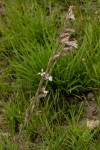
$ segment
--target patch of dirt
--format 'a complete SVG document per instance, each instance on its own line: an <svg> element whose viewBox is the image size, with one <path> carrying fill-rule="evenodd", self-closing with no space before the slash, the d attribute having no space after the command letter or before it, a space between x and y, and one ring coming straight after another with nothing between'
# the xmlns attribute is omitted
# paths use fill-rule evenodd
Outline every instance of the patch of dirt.
<svg viewBox="0 0 100 150"><path fill-rule="evenodd" d="M87 100L85 102L85 106L86 118L90 119L91 120L97 120L98 116L98 109L95 97L93 93L88 93L87 98Z"/></svg>
<svg viewBox="0 0 100 150"><path fill-rule="evenodd" d="M88 128L93 129L98 127L100 122L99 119L99 113L97 104L95 96L93 93L94 92L90 92L84 96L84 114L85 114L83 119L81 120L80 120L79 124L85 124Z"/></svg>

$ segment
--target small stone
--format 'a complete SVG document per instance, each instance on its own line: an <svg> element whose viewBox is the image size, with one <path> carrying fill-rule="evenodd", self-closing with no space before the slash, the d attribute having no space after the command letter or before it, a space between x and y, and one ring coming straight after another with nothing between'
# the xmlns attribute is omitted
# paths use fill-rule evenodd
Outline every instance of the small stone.
<svg viewBox="0 0 100 150"><path fill-rule="evenodd" d="M89 99L93 99L94 98L94 94L92 92L88 94L87 98Z"/></svg>
<svg viewBox="0 0 100 150"><path fill-rule="evenodd" d="M97 128L99 125L99 120L91 120L87 119L87 127L91 129Z"/></svg>

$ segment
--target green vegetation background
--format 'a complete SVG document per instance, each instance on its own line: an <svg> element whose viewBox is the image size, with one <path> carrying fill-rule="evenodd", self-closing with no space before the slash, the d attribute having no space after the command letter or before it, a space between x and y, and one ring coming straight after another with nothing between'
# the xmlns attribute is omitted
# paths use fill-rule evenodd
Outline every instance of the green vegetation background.
<svg viewBox="0 0 100 150"><path fill-rule="evenodd" d="M0 74L1 102L4 107L4 118L6 127L12 135L16 132L18 125L22 122L24 113L29 104L31 98L34 94L38 86L40 78L38 74L43 67L44 71L49 58L51 56L56 42L61 30L63 29L63 20L66 14L67 10L70 5L74 5L75 7L74 11L76 20L73 26L72 26L76 31L75 35L74 35L78 42L78 49L71 53L57 60L57 64L54 69L52 74L53 80L48 86L49 93L48 97L44 98L41 102L37 107L37 111L33 114L29 127L27 129L27 133L26 137L27 139L35 149L48 150L66 150L70 149L77 150L87 150L92 147L98 150L98 145L100 145L99 139L100 137L98 133L99 129L97 130L96 137L97 139L94 138L94 134L89 131L85 132L86 129L82 128L77 128L77 124L80 118L83 114L83 106L76 103L70 106L67 105L68 96L76 95L80 95L85 92L92 91L95 93L98 103L100 99L100 24L99 7L100 3L99 1L79 0L60 0L47 0L49 1L43 0L42 1L36 0L26 0L10 1L5 0L0 4L3 11L0 19L1 23L0 28L1 51L0 58L1 62L0 69L1 69ZM17 149L17 145L14 149L14 143L9 138L1 139L0 143L0 149L4 150L5 148L10 150ZM66 129L65 125L70 125L72 129ZM29 149L27 145L26 143L26 149Z"/></svg>

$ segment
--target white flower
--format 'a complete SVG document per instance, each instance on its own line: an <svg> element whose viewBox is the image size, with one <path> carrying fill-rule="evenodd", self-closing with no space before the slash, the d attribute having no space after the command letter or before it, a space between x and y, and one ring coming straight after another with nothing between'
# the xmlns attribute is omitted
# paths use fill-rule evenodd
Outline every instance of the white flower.
<svg viewBox="0 0 100 150"><path fill-rule="evenodd" d="M46 97L49 92L50 91L45 90L45 87L42 87L40 90L40 95L39 93L38 98Z"/></svg>
<svg viewBox="0 0 100 150"><path fill-rule="evenodd" d="M43 69L40 70L42 71L37 74L43 76L46 74L43 70Z"/></svg>
<svg viewBox="0 0 100 150"><path fill-rule="evenodd" d="M41 75L41 77L45 80L53 81L52 80L53 77L51 75L50 77L48 73L47 75L43 70L43 69L40 70L42 71L37 74Z"/></svg>
<svg viewBox="0 0 100 150"><path fill-rule="evenodd" d="M44 86L42 89L42 93L47 95L49 92L50 91L45 90Z"/></svg>
<svg viewBox="0 0 100 150"><path fill-rule="evenodd" d="M54 77L50 76L48 78L49 81L52 81L52 78Z"/></svg>
<svg viewBox="0 0 100 150"><path fill-rule="evenodd" d="M48 91L44 90L43 93L46 94L50 91Z"/></svg>
<svg viewBox="0 0 100 150"><path fill-rule="evenodd" d="M48 73L46 76L45 74L45 80L53 81L52 80L53 77L51 75L50 77Z"/></svg>

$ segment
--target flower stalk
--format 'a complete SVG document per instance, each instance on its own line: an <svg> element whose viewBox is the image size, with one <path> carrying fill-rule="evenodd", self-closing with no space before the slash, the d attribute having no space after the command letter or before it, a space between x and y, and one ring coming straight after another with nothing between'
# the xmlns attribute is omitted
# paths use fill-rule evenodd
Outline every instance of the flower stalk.
<svg viewBox="0 0 100 150"><path fill-rule="evenodd" d="M36 92L35 96L32 97L30 104L25 113L24 120L22 124L20 125L19 132L20 136L24 131L27 126L28 126L31 116L35 109L36 104L39 102L40 98L46 97L49 92L46 88L48 84L48 82L53 80L53 77L51 75L53 69L56 63L57 63L56 58L59 58L61 56L66 55L67 52L71 51L75 48L77 48L77 41L75 40L70 40L70 38L71 34L75 32L75 30L71 28L65 28L67 22L70 21L74 21L75 19L72 8L74 7L72 6L70 6L68 10L67 14L64 20L64 28L60 35L58 39L57 45L53 52L53 53L49 60L47 64L46 70L41 69L41 70L42 71L37 74L41 76L41 77L38 88ZM63 44L63 47L61 51L58 51L58 50L59 45Z"/></svg>

